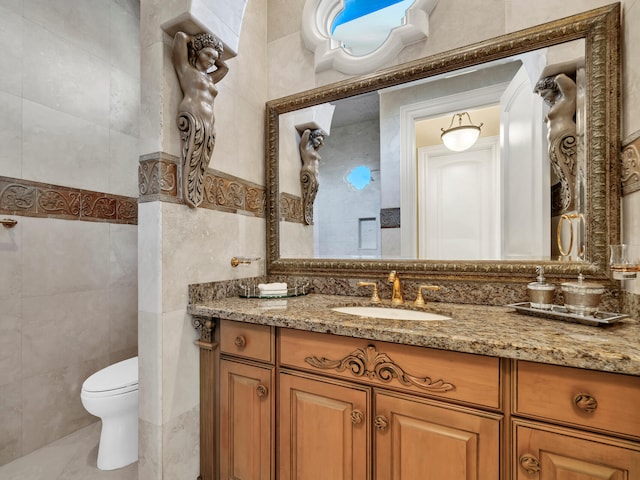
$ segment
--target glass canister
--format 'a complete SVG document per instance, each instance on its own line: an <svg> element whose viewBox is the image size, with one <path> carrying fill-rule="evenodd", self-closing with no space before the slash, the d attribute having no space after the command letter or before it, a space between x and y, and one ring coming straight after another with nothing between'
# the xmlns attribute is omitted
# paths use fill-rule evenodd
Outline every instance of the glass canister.
<svg viewBox="0 0 640 480"><path fill-rule="evenodd" d="M531 308L535 308L539 309L548 310L552 309L555 290L555 286L546 282L544 275L544 269L541 265L536 267L537 277L537 281L529 283L527 286L527 290Z"/></svg>
<svg viewBox="0 0 640 480"><path fill-rule="evenodd" d="M580 274L577 282L568 282L562 283L562 290L564 297L564 304L569 312L581 315L590 315L595 314L598 310L602 294L604 293L604 286L600 284L584 281L584 276Z"/></svg>

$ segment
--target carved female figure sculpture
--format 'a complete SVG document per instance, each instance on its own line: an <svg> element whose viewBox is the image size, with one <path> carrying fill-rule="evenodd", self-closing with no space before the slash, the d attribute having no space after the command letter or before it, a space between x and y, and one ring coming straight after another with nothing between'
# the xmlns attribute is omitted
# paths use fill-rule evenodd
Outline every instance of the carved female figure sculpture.
<svg viewBox="0 0 640 480"><path fill-rule="evenodd" d="M173 62L184 96L179 106L177 123L181 133L182 145L182 188L184 201L192 208L199 206L204 198L203 185L205 172L208 166L215 143L214 116L214 100L218 93L216 85L228 72L228 67L222 59L223 47L219 39L207 33L202 33L192 36L179 31L175 36L173 44Z"/></svg>
<svg viewBox="0 0 640 480"><path fill-rule="evenodd" d="M561 196L559 209L562 213L575 209L575 184L577 173L577 138L575 117L576 111L576 99L577 87L575 81L563 73L557 75L544 78L537 83L535 90L550 107L546 119L548 133L547 133L550 162L561 182Z"/></svg>
<svg viewBox="0 0 640 480"><path fill-rule="evenodd" d="M303 165L301 169L300 176L303 200L303 215L305 224L309 225L313 225L313 205L318 189L318 169L320 157L318 153L319 148L323 145L325 133L322 129L305 129L302 134L299 147L301 159Z"/></svg>

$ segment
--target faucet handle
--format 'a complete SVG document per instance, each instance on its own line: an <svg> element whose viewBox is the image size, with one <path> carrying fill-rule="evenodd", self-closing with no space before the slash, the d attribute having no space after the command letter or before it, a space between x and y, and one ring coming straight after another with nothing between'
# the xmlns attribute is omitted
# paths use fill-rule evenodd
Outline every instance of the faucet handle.
<svg viewBox="0 0 640 480"><path fill-rule="evenodd" d="M422 290L433 290L435 291L440 290L440 286L428 285L422 285L418 287L418 292L415 302L414 300L414 305L417 306L423 306L425 305L425 301L423 297Z"/></svg>
<svg viewBox="0 0 640 480"><path fill-rule="evenodd" d="M382 303L378 293L378 289L377 284L376 282L364 282L362 281L357 283L358 286L372 286L373 290L372 295L370 301L375 304L380 304Z"/></svg>

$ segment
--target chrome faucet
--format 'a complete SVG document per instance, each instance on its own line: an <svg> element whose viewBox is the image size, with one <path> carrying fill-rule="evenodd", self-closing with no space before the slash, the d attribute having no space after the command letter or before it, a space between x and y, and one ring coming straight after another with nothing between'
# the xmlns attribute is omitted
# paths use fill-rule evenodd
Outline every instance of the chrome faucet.
<svg viewBox="0 0 640 480"><path fill-rule="evenodd" d="M400 305L404 303L401 284L399 276L396 271L391 271L388 277L388 282L393 283L391 305Z"/></svg>

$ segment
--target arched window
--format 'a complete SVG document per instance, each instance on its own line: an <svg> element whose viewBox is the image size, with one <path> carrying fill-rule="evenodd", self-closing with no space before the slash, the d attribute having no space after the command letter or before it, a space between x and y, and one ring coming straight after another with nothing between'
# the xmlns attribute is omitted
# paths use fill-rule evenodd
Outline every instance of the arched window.
<svg viewBox="0 0 640 480"><path fill-rule="evenodd" d="M306 46L314 52L315 70L320 71L332 68L347 74L369 73L393 61L394 57L407 45L427 38L429 15L439 0L306 0L302 20L302 35Z"/></svg>

